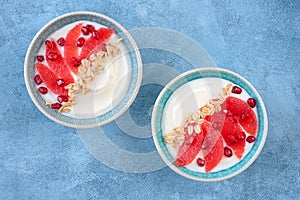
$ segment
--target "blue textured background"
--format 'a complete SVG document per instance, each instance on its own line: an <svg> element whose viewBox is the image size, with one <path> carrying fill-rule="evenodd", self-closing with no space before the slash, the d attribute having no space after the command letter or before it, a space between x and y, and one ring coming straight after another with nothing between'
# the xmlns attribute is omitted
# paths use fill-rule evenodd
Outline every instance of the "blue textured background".
<svg viewBox="0 0 300 200"><path fill-rule="evenodd" d="M254 1L200 1L196 4L193 0L171 1L138 0L112 1L61 0L37 1L1 0L0 17L0 83L2 90L0 97L1 108L0 113L0 199L167 199L218 199L222 198L241 199L297 199L300 189L299 117L300 109L299 99L300 91L300 0L282 1L278 0ZM50 20L64 13L78 10L84 10L100 12L114 18L128 29L147 26L168 28L184 33L199 42L208 52L218 66L233 70L246 78L255 86L265 102L269 116L269 134L264 149L253 165L241 174L231 179L215 183L202 183L189 180L181 177L168 168L144 174L130 174L110 169L94 159L84 147L74 129L61 126L47 119L32 103L26 91L23 76L23 61L29 44L38 30ZM103 128L111 131L111 139L121 147L134 151L148 152L155 149L151 139L140 142L122 135L113 122ZM135 103L129 111L138 124L144 125L151 121L147 111L139 104L151 105L156 97L147 98L149 93L156 95L162 87L144 86L139 96L140 103ZM150 53L142 54L145 62L161 62L170 66L179 64L168 57L154 57ZM131 146L137 142L137 148Z"/></svg>

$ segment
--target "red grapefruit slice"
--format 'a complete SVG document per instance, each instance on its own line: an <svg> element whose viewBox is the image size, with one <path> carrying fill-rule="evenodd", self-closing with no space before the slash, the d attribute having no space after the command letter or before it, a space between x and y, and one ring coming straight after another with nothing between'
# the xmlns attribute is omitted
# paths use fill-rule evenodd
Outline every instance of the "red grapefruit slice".
<svg viewBox="0 0 300 200"><path fill-rule="evenodd" d="M240 120L239 121L239 122L245 130L246 131L251 135L256 136L258 129L258 122L255 114L253 110L251 109L244 113L244 115L242 115Z"/></svg>
<svg viewBox="0 0 300 200"><path fill-rule="evenodd" d="M186 132L185 136L186 134L185 140L179 148L177 154L174 164L175 165L178 167L182 167L191 163L195 158L200 151L202 146L202 144L206 135L207 131L209 124L205 124L205 121L202 125L204 128L201 133L197 134L194 129L193 132L191 135L187 134L187 129L186 127L184 131ZM188 126L192 126L193 127L197 125L196 123L188 123Z"/></svg>
<svg viewBox="0 0 300 200"><path fill-rule="evenodd" d="M36 63L36 68L40 76L43 81L44 84L54 93L58 95L63 95L67 96L68 94L68 90L64 89L64 87L59 87L57 84L58 76L45 65L39 62Z"/></svg>
<svg viewBox="0 0 300 200"><path fill-rule="evenodd" d="M243 130L239 124L239 123L234 120L232 116L226 116L224 124L221 133L227 145L232 148L237 158L241 159L243 155L244 151L245 144L245 140L239 140L239 133L242 132L243 132Z"/></svg>
<svg viewBox="0 0 300 200"><path fill-rule="evenodd" d="M60 51L59 50L56 43L52 38L51 40L51 46L50 48L47 44L46 47L46 60L48 64L50 69L56 74L58 78L63 79L66 84L73 83L74 81L73 77L70 72L66 64L65 63Z"/></svg>
<svg viewBox="0 0 300 200"><path fill-rule="evenodd" d="M110 28L101 28L97 30L97 34L98 34L96 37L92 35L85 41L84 45L81 50L80 57L82 59L88 58L89 56L97 50L97 47L101 47L102 43L108 40L112 35L115 32L114 29Z"/></svg>
<svg viewBox="0 0 300 200"><path fill-rule="evenodd" d="M77 74L78 70L78 67L74 67L72 62L74 57L75 58L78 60L80 60L79 59L77 43L77 40L80 35L81 35L81 31L82 23L80 23L75 26L67 33L64 46L64 58L66 63L69 68L73 73Z"/></svg>
<svg viewBox="0 0 300 200"><path fill-rule="evenodd" d="M203 143L203 151L205 163L205 171L208 172L209 172L219 164L223 157L224 153L224 149L223 140L222 136L219 131L215 130L211 127Z"/></svg>
<svg viewBox="0 0 300 200"><path fill-rule="evenodd" d="M232 113L233 115L237 115L239 118L239 122L245 130L246 131L250 134L255 136L257 132L258 128L258 124L257 119L255 113L250 107L247 103L240 99L233 97L228 97L226 100L225 104L222 106L226 105L226 109Z"/></svg>

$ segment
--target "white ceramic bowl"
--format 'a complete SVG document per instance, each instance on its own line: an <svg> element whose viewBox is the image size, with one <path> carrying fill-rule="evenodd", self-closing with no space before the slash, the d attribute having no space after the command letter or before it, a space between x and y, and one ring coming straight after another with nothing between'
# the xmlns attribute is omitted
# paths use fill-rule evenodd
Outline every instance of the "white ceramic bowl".
<svg viewBox="0 0 300 200"><path fill-rule="evenodd" d="M230 178L242 172L251 165L260 153L264 145L267 136L268 126L267 113L263 102L257 91L255 89L249 82L239 75L231 71L218 68L199 68L184 73L175 78L165 86L165 87L161 92L155 103L152 115L152 131L154 142L159 153L166 164L177 173L187 178L199 181L218 181ZM174 165L174 153L166 145L163 140L163 136L167 134L165 128L167 125L164 120L164 114L169 114L174 117L174 113L166 112L171 110L168 105L170 99L178 98L177 99L180 105L190 104L193 102L193 98L198 96L195 94L189 94L194 91L193 88L185 90L181 90L179 94L186 93L180 96L176 95L182 86L187 85L189 86L184 88L195 87L204 87L197 90L205 96L203 92L213 93L215 91L221 91L222 87L221 81L223 80L228 81L243 88L249 95L257 100L257 104L256 109L258 121L258 132L256 136L256 141L251 146L245 154L242 159L232 164L228 167L224 167L219 170L206 173L203 169L202 171L193 170L187 167L178 167ZM204 80L204 84L200 85L190 84L196 80ZM205 79L215 80L216 83L205 81ZM192 98L183 98L187 96ZM187 105L186 108L191 107ZM210 85L205 85L206 84L212 84Z"/></svg>
<svg viewBox="0 0 300 200"><path fill-rule="evenodd" d="M72 13L65 14L54 19L44 26L37 34L32 41L27 52L24 65L24 73L26 86L29 94L32 100L39 110L49 118L54 121L63 125L76 128L89 128L103 125L114 120L127 110L134 100L138 92L142 78L142 63L139 51L135 42L127 30L114 20L102 14L91 12L74 12ZM98 23L107 27L115 29L115 34L124 39L122 43L128 51L126 53L129 58L130 64L130 82L126 94L118 104L113 107L106 113L88 118L77 118L64 115L56 111L45 105L45 101L37 90L33 79L36 71L35 64L36 55L44 42L51 34L65 26L74 22L83 20Z"/></svg>

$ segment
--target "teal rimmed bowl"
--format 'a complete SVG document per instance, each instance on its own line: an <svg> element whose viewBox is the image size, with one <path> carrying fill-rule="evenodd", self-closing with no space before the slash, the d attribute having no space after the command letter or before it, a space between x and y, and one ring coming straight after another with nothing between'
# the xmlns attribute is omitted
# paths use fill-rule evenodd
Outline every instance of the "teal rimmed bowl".
<svg viewBox="0 0 300 200"><path fill-rule="evenodd" d="M104 15L93 12L74 12L62 15L54 19L47 24L36 34L29 47L25 58L24 69L24 74L26 86L29 94L34 103L42 113L52 120L63 125L76 128L90 128L100 126L110 122L114 120L126 111L130 106L134 100L138 92L142 78L142 63L139 51L137 46L131 35L129 34L127 30L114 20ZM118 104L109 111L102 115L84 119L73 118L62 114L45 105L45 101L35 87L35 84L33 79L35 74L35 62L36 56L43 42L55 31L69 24L80 20L84 20L98 23L111 28L114 28L116 34L124 39L122 43L124 44L128 51L131 69L131 78L128 90L126 94Z"/></svg>
<svg viewBox="0 0 300 200"><path fill-rule="evenodd" d="M268 122L266 110L263 102L260 96L254 87L245 79L239 75L231 71L218 68L199 68L184 73L175 78L163 88L155 103L152 115L152 133L155 145L161 157L168 166L177 173L187 178L199 181L218 181L230 178L242 172L251 165L260 153L264 145L267 136L268 126ZM258 130L256 141L246 155L238 162L232 166L218 171L206 173L207 172L199 172L193 171L185 167L178 167L173 164L174 159L163 140L163 134L162 127L163 115L167 102L177 89L185 84L198 79L203 79L206 78L218 78L232 82L234 84L241 86L250 96L254 97L257 101Z"/></svg>

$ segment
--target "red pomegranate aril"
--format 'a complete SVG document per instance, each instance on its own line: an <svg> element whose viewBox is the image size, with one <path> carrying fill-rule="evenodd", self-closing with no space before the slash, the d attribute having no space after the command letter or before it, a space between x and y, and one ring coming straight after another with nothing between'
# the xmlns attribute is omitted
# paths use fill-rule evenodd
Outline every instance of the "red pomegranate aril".
<svg viewBox="0 0 300 200"><path fill-rule="evenodd" d="M57 97L58 102L60 103L64 102L68 102L68 98L65 96L61 95Z"/></svg>
<svg viewBox="0 0 300 200"><path fill-rule="evenodd" d="M56 60L58 56L57 54L53 53L49 53L48 55L48 59L52 61Z"/></svg>
<svg viewBox="0 0 300 200"><path fill-rule="evenodd" d="M40 76L41 75L35 75L34 78L34 82L38 85L39 85L43 82Z"/></svg>
<svg viewBox="0 0 300 200"><path fill-rule="evenodd" d="M51 109L60 109L62 105L59 103L55 103L51 104Z"/></svg>
<svg viewBox="0 0 300 200"><path fill-rule="evenodd" d="M232 89L232 93L239 94L243 93L242 92L242 89L240 87L236 86L235 85Z"/></svg>
<svg viewBox="0 0 300 200"><path fill-rule="evenodd" d="M47 47L47 48L51 49L52 48L52 44L51 41L47 40L46 39L45 44Z"/></svg>
<svg viewBox="0 0 300 200"><path fill-rule="evenodd" d="M84 45L85 41L86 40L82 37L80 37L79 39L78 37L77 44L78 47L82 47Z"/></svg>
<svg viewBox="0 0 300 200"><path fill-rule="evenodd" d="M245 140L246 136L245 132L239 132L238 135L238 139L241 140Z"/></svg>
<svg viewBox="0 0 300 200"><path fill-rule="evenodd" d="M101 39L100 38L99 34L95 29L92 33L92 37L93 37L97 40Z"/></svg>
<svg viewBox="0 0 300 200"><path fill-rule="evenodd" d="M62 87L64 85L65 81L62 79L58 79L57 82L56 82L59 87Z"/></svg>
<svg viewBox="0 0 300 200"><path fill-rule="evenodd" d="M254 108L256 105L256 100L253 98L249 98L247 101L248 105L252 108Z"/></svg>
<svg viewBox="0 0 300 200"><path fill-rule="evenodd" d="M87 30L91 33L95 30L95 27L93 25L87 24L89 25L86 25Z"/></svg>
<svg viewBox="0 0 300 200"><path fill-rule="evenodd" d="M205 164L205 160L201 159L203 158L198 158L197 161L198 166L203 167Z"/></svg>
<svg viewBox="0 0 300 200"><path fill-rule="evenodd" d="M90 33L86 26L83 26L81 29L81 30L84 35L88 35Z"/></svg>
<svg viewBox="0 0 300 200"><path fill-rule="evenodd" d="M47 94L48 90L46 87L39 87L38 90L41 94Z"/></svg>
<svg viewBox="0 0 300 200"><path fill-rule="evenodd" d="M231 157L233 154L232 150L230 148L226 147L224 149L224 156L229 157Z"/></svg>
<svg viewBox="0 0 300 200"><path fill-rule="evenodd" d="M232 135L230 134L227 136L230 144L233 144L237 142L236 138Z"/></svg>
<svg viewBox="0 0 300 200"><path fill-rule="evenodd" d="M252 143L257 139L253 136L248 136L246 140L248 143Z"/></svg>
<svg viewBox="0 0 300 200"><path fill-rule="evenodd" d="M64 46L65 43L65 39L62 37L57 40L58 45L63 46Z"/></svg>
<svg viewBox="0 0 300 200"><path fill-rule="evenodd" d="M72 65L75 67L79 67L81 63L81 61L77 60L74 56L72 59Z"/></svg>
<svg viewBox="0 0 300 200"><path fill-rule="evenodd" d="M35 58L37 58L37 61L42 62L44 61L44 56L40 55L39 55Z"/></svg>

